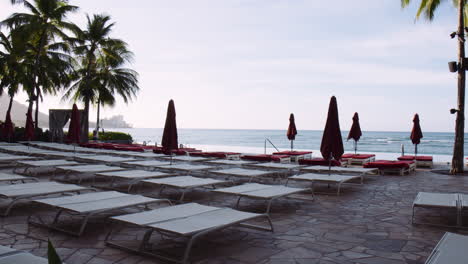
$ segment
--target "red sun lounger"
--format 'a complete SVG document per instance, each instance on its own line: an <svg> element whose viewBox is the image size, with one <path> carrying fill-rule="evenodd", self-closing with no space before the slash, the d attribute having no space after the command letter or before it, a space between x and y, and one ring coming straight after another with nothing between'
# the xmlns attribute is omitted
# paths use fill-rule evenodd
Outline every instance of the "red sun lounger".
<svg viewBox="0 0 468 264"><path fill-rule="evenodd" d="M401 161L412 161L416 160L416 166L419 167L427 167L432 168L433 166L433 157L431 156L415 156L417 157L410 155L404 155L406 156L402 156L398 157L398 160Z"/></svg>
<svg viewBox="0 0 468 264"><path fill-rule="evenodd" d="M385 172L396 173L400 174L401 175L408 174L414 171L416 166L415 162L413 161L398 161L382 160L378 160L376 161L367 163L362 166L365 168L378 168L381 175L384 175Z"/></svg>
<svg viewBox="0 0 468 264"><path fill-rule="evenodd" d="M305 159L299 160L299 164L302 165L308 165L315 166L313 165L329 166L330 162L322 158L313 158L311 159ZM331 162L331 166L341 166L341 162L340 161L332 160Z"/></svg>
<svg viewBox="0 0 468 264"><path fill-rule="evenodd" d="M240 157L240 153L234 152L192 152L191 151L190 156L207 157L215 158L232 159L239 159Z"/></svg>
<svg viewBox="0 0 468 264"><path fill-rule="evenodd" d="M349 164L362 165L366 163L375 161L375 154L353 154L347 153L342 156L342 160L347 160Z"/></svg>
<svg viewBox="0 0 468 264"><path fill-rule="evenodd" d="M313 151L282 151L280 152L276 152L272 154L275 155L287 155L291 156L291 160L295 162L299 161L300 159L311 158L312 152Z"/></svg>
<svg viewBox="0 0 468 264"><path fill-rule="evenodd" d="M280 163L286 162L290 162L290 156L288 155L274 155L264 154L261 154L257 155L244 155L240 158L247 160L257 161L264 162L282 162Z"/></svg>

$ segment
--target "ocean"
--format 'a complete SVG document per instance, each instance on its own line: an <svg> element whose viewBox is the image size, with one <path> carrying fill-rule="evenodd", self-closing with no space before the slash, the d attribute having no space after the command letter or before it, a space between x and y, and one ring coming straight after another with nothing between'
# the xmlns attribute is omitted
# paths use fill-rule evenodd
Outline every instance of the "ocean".
<svg viewBox="0 0 468 264"><path fill-rule="evenodd" d="M207 151L233 151L245 153L265 153L265 139L270 140L278 150L286 150L290 149L290 141L287 139L285 130L266 130L222 129L178 129L179 143L191 147L195 147ZM402 144L406 154L414 154L414 146L410 139L410 132L383 132L363 131L363 135L358 143L358 153L372 153L376 154L378 159L393 159L402 154ZM425 132L424 137L418 147L418 155L433 155L436 162L450 162L453 149L454 133L430 132ZM294 143L294 150L313 150L315 158L320 156L319 150L323 131L305 130L299 130ZM118 131L131 134L134 140L140 143L145 142L151 145L161 142L162 134L162 128L112 128L111 131ZM346 141L348 131L343 131L342 136L346 152L354 152L354 140ZM266 147L266 153L277 151L271 144L267 142ZM468 153L468 142L465 140L465 153ZM466 139L468 135L464 135Z"/></svg>

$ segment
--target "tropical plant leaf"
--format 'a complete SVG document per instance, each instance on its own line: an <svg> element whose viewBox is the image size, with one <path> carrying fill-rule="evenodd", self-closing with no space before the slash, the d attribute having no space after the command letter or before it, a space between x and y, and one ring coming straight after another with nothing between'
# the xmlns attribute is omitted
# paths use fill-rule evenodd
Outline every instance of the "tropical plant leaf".
<svg viewBox="0 0 468 264"><path fill-rule="evenodd" d="M62 262L49 238L48 240L48 248L47 252L48 258L48 263L51 264L62 264Z"/></svg>

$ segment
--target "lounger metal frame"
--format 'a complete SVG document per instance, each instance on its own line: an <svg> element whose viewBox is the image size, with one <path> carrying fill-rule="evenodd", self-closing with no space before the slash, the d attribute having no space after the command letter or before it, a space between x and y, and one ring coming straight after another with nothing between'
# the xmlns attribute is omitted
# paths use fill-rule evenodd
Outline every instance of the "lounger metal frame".
<svg viewBox="0 0 468 264"><path fill-rule="evenodd" d="M253 169L248 169L236 167L232 168L217 170L211 170L210 173L212 173L216 175L227 177L229 179L233 177L238 177L249 178L248 182L250 183L255 178L261 177L269 175L278 175L278 172L274 171L270 171ZM233 170L235 171L236 169L242 172L243 171L255 171L260 172L256 175L245 175L241 173L235 173L237 172L229 173L229 170Z"/></svg>
<svg viewBox="0 0 468 264"><path fill-rule="evenodd" d="M8 216L14 205L16 205L19 201L23 200L27 200L33 198L45 197L45 196L57 194L78 193L78 194L84 191L95 190L92 188L73 185L77 187L75 188L69 188L71 189L53 191L45 192L37 194L33 194L13 195L6 195L0 194L0 198L8 199L12 199L12 200L8 205L4 212L0 214L2 216ZM17 184L19 185L14 185L15 187L21 185ZM44 182L38 182L37 184L42 183ZM37 183L30 183L32 184L36 184Z"/></svg>
<svg viewBox="0 0 468 264"><path fill-rule="evenodd" d="M321 183L332 184L336 184L337 186L337 190L336 195L339 196L341 192L341 188L342 184L354 184L347 181L352 181L356 179L360 179L360 184L362 185L364 181L364 176L362 175L348 175L334 174L337 176L344 177L348 177L338 181L324 179L328 176L324 174L315 174L325 177L322 179L314 179L298 178L294 178L302 175L300 175L293 176L288 178L285 184L286 187L290 180L309 182L311 185L312 193L318 193L320 192L315 192L315 185L317 182ZM322 193L325 194L330 194L328 193ZM307 175L308 174L303 174L303 175Z"/></svg>
<svg viewBox="0 0 468 264"><path fill-rule="evenodd" d="M149 210L148 204L167 202L170 206L172 203L167 199L159 199L149 198L154 200L147 202L136 203L132 205L115 206L111 208L101 209L97 209L92 211L84 212L80 212L66 208L62 207L59 205L47 205L57 209L57 212L52 223L48 224L44 222L40 216L36 216L34 217L40 221L38 223L32 220L33 216L31 214L28 218L28 223L39 226L44 227L65 233L75 236L81 236L83 233L90 218L99 214L108 213L111 211L127 208L134 207L144 206L144 210ZM60 217L63 213L67 213L73 216L83 216L82 222L77 232L75 232L65 229L56 226ZM36 202L40 203L40 201L32 201ZM131 195L130 193L126 195Z"/></svg>
<svg viewBox="0 0 468 264"><path fill-rule="evenodd" d="M235 208L239 208L239 206L241 198L248 198L262 200L266 200L267 204L265 214L269 215L273 201L279 198L287 197L287 196L301 192L303 192L308 190L310 189L298 188L292 188L284 186L272 185L267 185L259 184L257 185L262 185L267 189L268 187L272 188L279 187L290 188L292 192L280 194L268 197L260 196L247 192L229 192L222 189L217 190L213 190L213 192L238 196L238 198L236 202ZM260 189L250 191L252 192L261 190L261 188L258 188ZM250 183L246 183L248 184L243 184L245 185L252 184ZM292 189L298 189L294 191ZM236 187L238 186L234 186L232 187Z"/></svg>
<svg viewBox="0 0 468 264"><path fill-rule="evenodd" d="M158 179L149 180L145 180L141 181L142 184L151 185L156 185L161 187L158 193L158 197L161 197L163 192L166 188L171 188L175 189L180 190L181 194L180 198L177 201L182 202L185 197L186 192L193 189L203 187L207 188L205 187L211 186L212 190L216 189L216 185L221 184L226 184L230 182L226 181L225 181L208 178L201 178L193 177L188 175L186 176L178 176L166 178L169 180L179 177L190 177L198 179L202 180L200 181L207 180L211 180L213 181L204 183L202 182L197 184L196 182L193 184L189 186L184 186L178 185L175 183L165 182L157 183L153 181L158 180L164 180L164 178Z"/></svg>
<svg viewBox="0 0 468 264"><path fill-rule="evenodd" d="M425 192L419 192L414 201L413 200L412 211L412 215L411 222L414 226L414 224L421 225L437 226L446 227L461 227L461 208L460 195L455 193L440 193L440 194L447 194L454 195L456 198L455 202L455 206L434 205L428 204L418 204L417 202L424 193ZM417 222L415 221L416 209L417 207L424 208L428 208L449 209L453 209L457 212L455 212L456 220L456 226L446 225L435 224L424 222ZM439 194L438 192L434 194Z"/></svg>
<svg viewBox="0 0 468 264"><path fill-rule="evenodd" d="M425 264L465 264L468 258L468 254L466 252L466 248L468 244L468 237L466 236L453 233L446 232L442 238L439 241L427 259Z"/></svg>
<svg viewBox="0 0 468 264"><path fill-rule="evenodd" d="M0 263L8 264L15 263L28 263L41 264L45 264L49 263L47 259L39 257L27 252L8 247L2 246L0 246Z"/></svg>
<svg viewBox="0 0 468 264"><path fill-rule="evenodd" d="M113 173L128 172L132 172L132 170L128 171L124 170L120 171L102 172L95 174L95 177L111 178L110 187L108 188L113 189L114 189L117 181L122 181L126 182L124 184L128 185L127 190L128 193L130 193L133 186L134 186L140 183L144 180L154 178L160 178L173 176L174 174L159 172L143 170L135 170L137 171L141 171L149 173L147 174L156 173L156 174L152 175L150 175L146 177L137 177L133 178L129 177L124 177L120 176L117 174L111 174Z"/></svg>
<svg viewBox="0 0 468 264"><path fill-rule="evenodd" d="M111 219L119 222L120 228L112 229L107 235L105 239L106 244L112 247L131 252L152 257L166 261L185 264L188 263L189 257L194 243L200 238L216 231L219 231L230 227L237 226L266 231L274 232L274 228L270 218L267 214L255 214L255 216L248 219L243 219L239 221L233 222L227 224L209 228L186 235L181 235L181 234L159 229L146 224L140 225L132 223L119 221L112 218ZM188 241L186 245L182 259L178 259L160 254L153 253L148 250L151 244L149 242L151 235L156 232L161 235L161 237L167 236L178 237L182 236ZM147 229L138 248L133 248L112 242L110 242L113 234L121 230L124 225L128 225L140 227L146 227ZM267 227L244 223L244 222L260 218L264 218L267 220L269 227ZM223 209L222 207L217 209Z"/></svg>
<svg viewBox="0 0 468 264"><path fill-rule="evenodd" d="M38 168L45 169L53 169L52 173L53 175L52 177L53 179L57 170L56 167L59 166L84 165L74 161L63 160L59 160L67 163L58 164L54 164L36 165L28 164L26 163L30 160L26 160L24 161L17 161L15 165L15 168L13 168L13 173L23 174L24 175L37 176L39 172L32 173L32 169ZM50 160L38 160L41 161L45 161L43 162L52 161Z"/></svg>

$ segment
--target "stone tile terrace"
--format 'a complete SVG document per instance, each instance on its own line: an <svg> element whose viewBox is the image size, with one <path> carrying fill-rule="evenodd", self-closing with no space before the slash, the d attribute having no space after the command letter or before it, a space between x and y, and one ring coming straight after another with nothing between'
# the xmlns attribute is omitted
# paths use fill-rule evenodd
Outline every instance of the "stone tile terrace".
<svg viewBox="0 0 468 264"><path fill-rule="evenodd" d="M258 231L239 227L226 229L202 239L195 244L191 259L195 263L265 263L330 264L334 263L347 264L422 264L446 230L468 235L468 232L456 229L411 225L412 203L418 191L449 192L467 192L468 177L458 177L436 174L426 170L419 170L415 175L405 176L377 176L367 177L364 185L347 185L343 187L341 196L325 195L317 195L313 202L308 194L300 195L306 200L288 199L281 199L274 202L271 215L275 229L274 233ZM47 208L33 208L31 203L18 205L9 217L0 218L0 244L29 251L38 256L46 256L47 238L52 240L63 260L70 264L108 264L112 263L135 264L164 263L156 259L137 255L105 246L104 239L111 225L102 218L93 219L82 237L73 237L26 224L30 214L50 212L51 217L53 212ZM233 206L237 200L233 197L200 190L186 194L186 200L217 206ZM142 238L143 230L133 228L124 230L115 238L136 245ZM443 221L455 222L454 217L447 216L449 212L428 210L417 214L434 222ZM263 212L265 208L265 203L253 200L242 200L240 210ZM156 235L154 240L172 252L179 255L183 253L181 245L173 240L160 240ZM176 197L176 193L166 192L167 195ZM321 188L326 190L327 186Z"/></svg>

